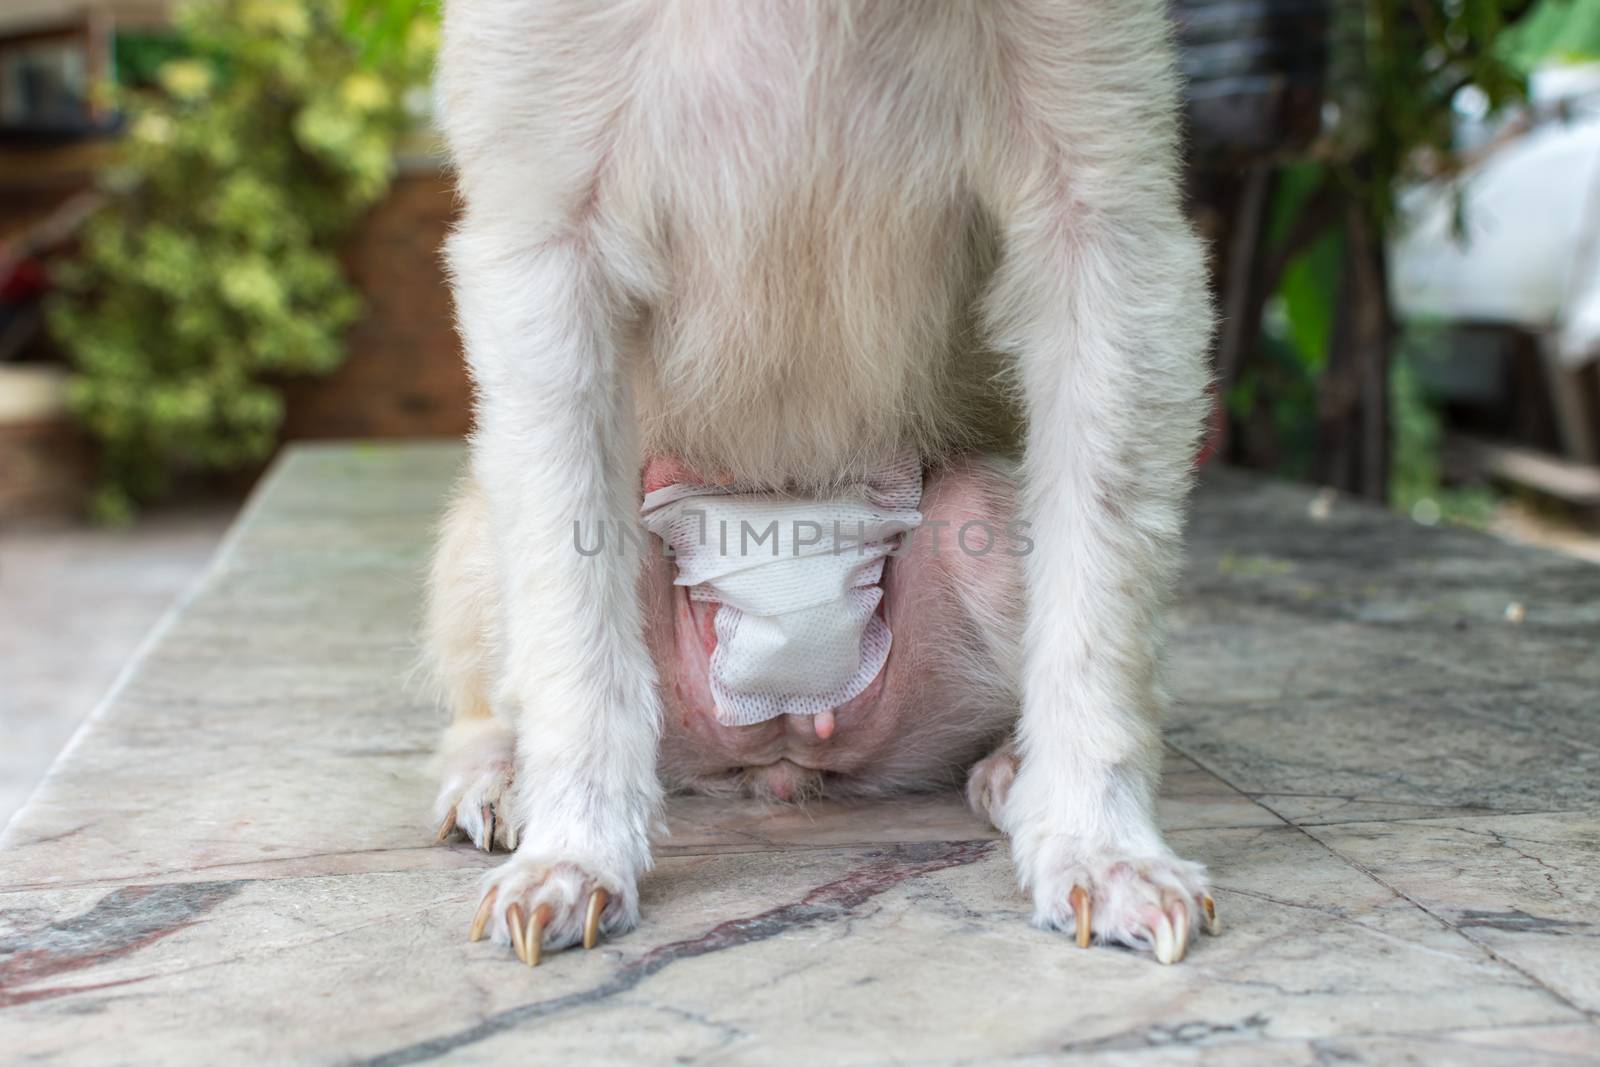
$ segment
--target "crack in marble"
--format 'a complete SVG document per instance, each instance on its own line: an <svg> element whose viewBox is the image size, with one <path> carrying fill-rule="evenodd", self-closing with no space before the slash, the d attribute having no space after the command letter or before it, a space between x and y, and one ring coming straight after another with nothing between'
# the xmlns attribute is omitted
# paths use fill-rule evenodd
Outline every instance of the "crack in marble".
<svg viewBox="0 0 1600 1067"><path fill-rule="evenodd" d="M0 939L0 1008L145 979L131 979L88 986L25 990L20 987L63 973L84 969L126 956L195 924L207 913L239 892L243 881L184 883L124 887L107 894L80 916L52 922Z"/></svg>
<svg viewBox="0 0 1600 1067"><path fill-rule="evenodd" d="M1408 799L1397 799L1371 793L1336 793L1279 789L1248 790L1235 784L1200 755L1168 737L1165 745L1170 751L1187 759L1237 794L1284 824L1299 828L1324 826L1330 828L1367 823L1411 822L1489 816L1509 816L1574 813L1588 810L1580 807L1548 808L1501 808L1453 803L1439 803ZM1338 801L1340 807L1356 804L1390 805L1410 809L1438 810L1443 814L1435 816L1398 817L1393 813L1357 818L1332 818L1335 809L1301 817L1288 816L1273 806L1269 800L1278 797ZM1400 772L1393 772L1393 783L1415 788ZM1292 765L1281 760L1277 766L1286 767Z"/></svg>
<svg viewBox="0 0 1600 1067"><path fill-rule="evenodd" d="M1446 803L1433 803L1421 801L1404 801L1351 793L1308 792L1277 789L1270 789L1253 791L1240 789L1241 794L1259 803L1265 803L1259 798L1270 797L1284 797L1335 800L1346 804L1357 803L1386 803L1418 808L1443 810L1458 815L1542 814L1547 812L1532 810L1528 811ZM1393 821L1389 820L1365 820L1370 821Z"/></svg>
<svg viewBox="0 0 1600 1067"><path fill-rule="evenodd" d="M1367 936L1445 959L1455 960L1461 958L1456 954L1434 948L1374 927L1355 917L1322 907L1283 899L1270 894L1217 886L1214 890L1220 894L1225 892L1253 898L1285 908L1307 911L1342 925L1348 926ZM1468 940L1474 948L1481 948L1478 943Z"/></svg>
<svg viewBox="0 0 1600 1067"><path fill-rule="evenodd" d="M1453 828L1471 836L1486 836L1492 839L1497 847L1502 848L1525 860L1531 861L1546 871L1542 878L1556 896L1565 899L1565 894L1554 877L1560 870L1541 858L1525 851L1512 844L1510 835L1487 827L1480 830L1458 826Z"/></svg>
<svg viewBox="0 0 1600 1067"><path fill-rule="evenodd" d="M1257 1012L1241 1019L1222 1023L1199 1020L1191 1020L1175 1023L1161 1023L1133 1028L1087 1041L1066 1043L1057 1047L1056 1051L1067 1054L1197 1045L1219 1035L1263 1035L1271 1020L1270 1016Z"/></svg>
<svg viewBox="0 0 1600 1067"><path fill-rule="evenodd" d="M1293 822L1232 782L1213 767L1199 757L1182 748L1168 737L1163 742L1167 749L1183 757L1247 802L1264 811L1284 825L1294 825Z"/></svg>
<svg viewBox="0 0 1600 1067"><path fill-rule="evenodd" d="M19 849L68 839L88 829L95 824L91 821L79 825L63 831L25 840L6 842L6 847Z"/></svg>
<svg viewBox="0 0 1600 1067"><path fill-rule="evenodd" d="M1595 1015L1555 989L1538 974L1510 959L1490 945L1472 936L1464 929L1451 922L1448 917L1436 911L1378 874L1367 865L1343 853L1318 837L1307 828L1296 827L1303 833L1333 855L1418 909L1467 942L1475 946L1498 963L1521 975L1530 983L1559 1003L1583 1017L1593 1019Z"/></svg>
<svg viewBox="0 0 1600 1067"><path fill-rule="evenodd" d="M1533 915L1519 909L1514 908L1500 911L1465 910L1459 913L1457 928L1479 927L1511 932L1534 932L1566 936L1581 932L1581 936L1588 936L1588 931L1596 925L1591 922L1559 919Z"/></svg>
<svg viewBox="0 0 1600 1067"><path fill-rule="evenodd" d="M254 868L299 863L311 860L434 851L438 847L429 843L413 846L395 846L378 848L334 850L258 859L223 860L215 863L191 865L178 870L146 870L120 876L30 883L16 883L0 886L0 896L19 893L135 884L163 876L221 870L247 870ZM268 875L253 875L230 880L241 882L278 880ZM314 873L321 876L335 877L348 876L351 872L327 871ZM393 871L363 870L358 874L402 873L407 868L397 868ZM297 871L280 877L287 879L307 877L307 872ZM170 882L165 884L204 884ZM473 869L469 864L460 869Z"/></svg>
<svg viewBox="0 0 1600 1067"><path fill-rule="evenodd" d="M1285 1036L1238 1039L1189 1044L1186 1048L1192 1052L1206 1051L1223 1054L1247 1050L1282 1050L1284 1054L1268 1060L1249 1058L1248 1062L1303 1063L1301 1059L1287 1055L1290 1050L1310 1050L1316 1064L1344 1064L1370 1062L1348 1047L1361 1042L1390 1040L1407 1041L1452 1050L1505 1050L1526 1058L1529 1050L1526 1044L1497 1044L1470 1039L1476 1035L1504 1031L1511 1034L1545 1031L1555 1033L1575 1028L1593 1030L1600 1049L1600 1029L1584 1024L1553 1022L1549 1023L1476 1026L1463 1041L1451 1031L1385 1030L1355 1031L1330 1037ZM1041 1055L1036 1050L971 1058L923 1061L921 1067L962 1067L1011 1063L1040 1063ZM1122 1063L1125 1052L1147 1050L1153 1046L1136 1045L1125 1048L1088 1049L1073 1052L1074 1061L1098 1062L1100 1054L1109 1054L1113 1062ZM1538 1054L1547 1059L1559 1059L1586 1064L1595 1063L1595 1055L1582 1052L1572 1053L1541 1048ZM902 1060L870 1061L861 1067L900 1067ZM1228 1063L1228 1059L1206 1059L1203 1063Z"/></svg>
<svg viewBox="0 0 1600 1067"><path fill-rule="evenodd" d="M464 1029L386 1052L359 1062L367 1067L393 1067L430 1061L513 1028L522 1023L608 1000L632 989L676 962L760 942L785 933L851 917L854 908L912 878L977 862L993 850L993 841L954 843L916 843L897 846L876 863L869 863L810 891L800 901L771 908L754 915L723 922L698 937L660 945L627 964L608 979L589 989L505 1010Z"/></svg>
<svg viewBox="0 0 1600 1067"><path fill-rule="evenodd" d="M1448 805L1432 805L1447 809L1449 814L1433 815L1376 815L1362 818L1321 821L1293 820L1289 824L1298 827L1336 831L1342 828L1384 824L1412 826L1438 826L1454 828L1469 833L1483 833L1465 827L1455 826L1455 822L1460 819L1503 818L1552 815L1559 816L1582 816L1590 814L1585 808L1538 809L1534 810L1453 808ZM1379 803L1392 803L1399 807L1431 807L1407 802L1375 801ZM1269 794L1274 795L1300 795L1296 794ZM1321 820L1319 815L1312 819Z"/></svg>
<svg viewBox="0 0 1600 1067"><path fill-rule="evenodd" d="M670 1017L692 1023L716 1035L715 1050L721 1050L740 1040L748 1040L750 1035L736 1026L710 1018L702 1013L693 1011L672 1005L650 1004L645 1008Z"/></svg>
<svg viewBox="0 0 1600 1067"><path fill-rule="evenodd" d="M271 940L255 940L248 950L235 952L203 963L161 967L149 974L133 979L120 980L82 986L66 987L49 991L52 996L66 996L160 978L166 978L226 967L246 959L258 959L277 952L292 951L325 942L334 941L376 928L391 926L398 920L418 918L444 905L459 907L475 898L467 895L454 895L434 899L419 907L402 911L391 911L341 928L331 929L317 925L313 919L299 916L286 916L311 931L306 936ZM251 884L253 880L239 880L240 889ZM175 886L193 885L197 883L169 883ZM29 991L28 999L40 999L33 996L36 991ZM479 993L487 997L487 991L479 987ZM267 878L253 881L274 881Z"/></svg>

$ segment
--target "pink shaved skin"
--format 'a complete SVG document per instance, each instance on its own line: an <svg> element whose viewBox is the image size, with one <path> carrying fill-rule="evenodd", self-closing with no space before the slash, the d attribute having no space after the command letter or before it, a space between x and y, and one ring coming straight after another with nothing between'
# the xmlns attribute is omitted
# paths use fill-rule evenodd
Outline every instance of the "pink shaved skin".
<svg viewBox="0 0 1600 1067"><path fill-rule="evenodd" d="M922 509L928 524L884 564L879 610L894 636L888 660L866 690L837 708L814 715L786 715L753 725L727 726L719 721L709 679L710 661L716 647L715 604L691 599L686 588L674 584L674 563L659 551L652 552L642 578L648 642L661 682L664 706L661 770L668 786L682 791L752 795L788 801L819 795L874 795L922 785L960 784L973 762L990 752L1014 722L1016 710L979 681L997 673L983 649L973 646L974 610L1011 600L1019 577L1019 558L996 547L981 555L963 552L956 532L973 520L999 531L1011 520L1009 478L993 469L964 463L926 472ZM705 477L667 458L649 461L643 479L646 493L673 483L729 483L724 479Z"/></svg>

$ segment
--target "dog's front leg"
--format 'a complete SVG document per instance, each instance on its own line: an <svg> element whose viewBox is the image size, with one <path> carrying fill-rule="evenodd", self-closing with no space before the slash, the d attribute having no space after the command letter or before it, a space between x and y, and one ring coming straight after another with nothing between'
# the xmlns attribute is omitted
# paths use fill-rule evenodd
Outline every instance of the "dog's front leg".
<svg viewBox="0 0 1600 1067"><path fill-rule="evenodd" d="M554 234L521 246L495 226L477 226L469 219L449 243L460 321L480 400L471 462L489 507L503 617L504 657L495 700L516 718L516 802L520 844L512 858L487 877L473 937L485 930L532 964L541 948L593 942L595 924L608 933L627 928L637 921L637 878L649 865L649 836L661 802L656 770L659 711L654 671L644 643L636 587L638 554L622 551L619 534L637 526L638 454L627 378L616 340L623 306L585 235ZM603 529L604 549L593 551Z"/></svg>
<svg viewBox="0 0 1600 1067"><path fill-rule="evenodd" d="M1164 701L1159 672L1163 609L1178 568L1184 505L1206 406L1204 354L1211 321L1202 249L1178 209L1171 70L1160 5L1149 2L1112 18L1102 9L1038 7L1041 24L1007 42L1005 121L983 166L992 183L986 197L1003 230L1003 257L986 308L994 339L1016 359L1028 423L1024 472L1024 512L1035 547L1025 562L1026 606L1018 771L999 815L1039 925L1076 928L1078 937L1150 947L1163 963L1181 960L1197 926L1215 927L1204 870L1173 855L1154 824L1153 803L1161 756L1159 727Z"/></svg>

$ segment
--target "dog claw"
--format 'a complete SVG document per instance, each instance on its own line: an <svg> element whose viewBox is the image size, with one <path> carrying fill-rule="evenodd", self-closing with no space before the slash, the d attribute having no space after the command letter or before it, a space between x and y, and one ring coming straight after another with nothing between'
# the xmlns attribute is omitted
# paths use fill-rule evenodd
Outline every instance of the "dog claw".
<svg viewBox="0 0 1600 1067"><path fill-rule="evenodd" d="M553 914L551 906L544 903L536 909L532 920L525 934L524 941L529 968L538 966L541 961L543 933Z"/></svg>
<svg viewBox="0 0 1600 1067"><path fill-rule="evenodd" d="M481 806L480 812L484 829L482 840L476 844L484 851L489 852L493 851L496 826L496 816L493 804L486 803Z"/></svg>
<svg viewBox="0 0 1600 1067"><path fill-rule="evenodd" d="M592 894L589 901L583 930L583 945L585 949L592 949L598 944L601 915L609 900L609 893L604 888L598 888Z"/></svg>
<svg viewBox="0 0 1600 1067"><path fill-rule="evenodd" d="M1204 920L1202 928L1208 935L1217 936L1221 931L1221 925L1216 912L1215 902L1210 894L1202 895L1202 906L1204 914Z"/></svg>
<svg viewBox="0 0 1600 1067"><path fill-rule="evenodd" d="M1076 942L1079 947L1089 947L1091 939L1091 909L1089 894L1080 886L1074 886L1069 894L1069 901L1074 914L1076 929Z"/></svg>
<svg viewBox="0 0 1600 1067"><path fill-rule="evenodd" d="M525 963L527 962L527 953L524 938L524 917L521 905L513 904L507 908L507 921L511 945L518 959Z"/></svg>
<svg viewBox="0 0 1600 1067"><path fill-rule="evenodd" d="M436 837L436 843L441 843L447 840L451 835L454 829L456 820L456 810L453 806L441 824Z"/></svg>
<svg viewBox="0 0 1600 1067"><path fill-rule="evenodd" d="M481 940L487 923L492 913L493 906L497 892L496 888L491 888L484 897L474 918L469 931L469 941L474 942Z"/></svg>
<svg viewBox="0 0 1600 1067"><path fill-rule="evenodd" d="M1175 957L1173 962L1181 962L1186 956L1189 943L1189 922L1187 908L1180 903L1172 909L1171 918L1175 947Z"/></svg>
<svg viewBox="0 0 1600 1067"><path fill-rule="evenodd" d="M1174 964L1181 959L1173 926L1169 917L1163 911L1153 929L1153 945L1155 957L1159 963L1166 965Z"/></svg>

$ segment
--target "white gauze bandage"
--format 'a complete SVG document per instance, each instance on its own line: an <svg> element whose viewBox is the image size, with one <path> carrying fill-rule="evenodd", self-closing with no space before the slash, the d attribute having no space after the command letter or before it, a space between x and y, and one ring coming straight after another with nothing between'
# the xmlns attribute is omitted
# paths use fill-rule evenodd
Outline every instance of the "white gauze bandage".
<svg viewBox="0 0 1600 1067"><path fill-rule="evenodd" d="M841 486L834 497L808 498L773 492L743 492L717 485L675 483L646 494L642 509L643 525L667 544L676 559L676 585L687 586L693 599L718 603L715 619L716 646L710 662L710 686L721 723L746 726L782 715L813 715L836 708L864 691L883 667L891 648L891 632L877 610L883 594L880 584L885 557L921 522L922 469L919 457L908 453L862 482Z"/></svg>

